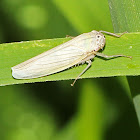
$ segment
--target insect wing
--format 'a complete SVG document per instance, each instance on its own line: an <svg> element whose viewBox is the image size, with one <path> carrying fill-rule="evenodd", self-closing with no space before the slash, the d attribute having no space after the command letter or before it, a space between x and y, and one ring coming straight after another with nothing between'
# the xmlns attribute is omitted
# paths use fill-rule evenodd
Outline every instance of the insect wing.
<svg viewBox="0 0 140 140"><path fill-rule="evenodd" d="M12 74L14 78L19 79L28 79L35 78L43 76L48 75L61 71L70 67L78 63L87 56L83 54L86 52L81 48L77 47L77 40L75 44L75 41L70 44L67 42L46 52L43 53L24 62L12 68Z"/></svg>

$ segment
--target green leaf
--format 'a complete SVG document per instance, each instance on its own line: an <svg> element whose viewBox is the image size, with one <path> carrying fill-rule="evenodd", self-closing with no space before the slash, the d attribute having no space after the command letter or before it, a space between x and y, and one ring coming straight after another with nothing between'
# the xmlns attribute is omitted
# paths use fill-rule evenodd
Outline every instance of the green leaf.
<svg viewBox="0 0 140 140"><path fill-rule="evenodd" d="M74 79L87 65L85 64L80 66L65 70L62 72L48 76L43 77L34 79L22 80L18 80L13 78L11 72L11 67L12 67L22 62L39 54L52 48L69 40L69 38L61 38L59 39L53 39L43 40L33 41L21 42L13 43L1 44L0 47L0 85L20 84L21 83L41 82L46 81L54 81L61 80ZM139 44L140 33L131 33L123 35L121 38L117 38L110 36L106 36L106 45L105 49L102 53L109 55L122 54L126 55L131 56L134 58L131 60L127 58L117 58L109 60L104 61L106 60L99 58L95 58L92 64L92 67L84 74L83 74L82 78L104 77L116 76L131 75L139 75L140 73L140 51Z"/></svg>
<svg viewBox="0 0 140 140"><path fill-rule="evenodd" d="M140 1L138 0L108 0L109 2L110 11L112 19L112 21L115 33L116 32L122 32L126 31L131 32L139 32L140 30L140 13L139 15L140 11Z"/></svg>
<svg viewBox="0 0 140 140"><path fill-rule="evenodd" d="M108 0L109 2L110 9L112 20L113 25L114 27L114 31L117 32L129 31L130 32L139 32L140 30L140 25L139 27L140 19L140 1L138 0L129 1L119 0ZM140 125L140 111L139 107L140 103L140 91L139 84L140 78L139 76L137 77L127 77L127 78L130 88L133 99L134 104L136 112L138 117L139 123ZM133 42L135 41L134 39ZM137 51L139 51L138 49Z"/></svg>

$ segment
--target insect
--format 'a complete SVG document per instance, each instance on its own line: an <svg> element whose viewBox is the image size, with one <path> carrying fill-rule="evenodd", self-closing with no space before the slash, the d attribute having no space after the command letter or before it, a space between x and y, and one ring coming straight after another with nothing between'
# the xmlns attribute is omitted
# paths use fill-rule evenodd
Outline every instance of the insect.
<svg viewBox="0 0 140 140"><path fill-rule="evenodd" d="M74 81L71 85L72 86L73 86L78 78L91 66L92 62L91 60L97 55L98 56L108 59L108 58L121 57L127 57L131 58L131 56L120 55L116 55L108 56L98 51L104 47L105 45L105 36L101 33L105 33L116 37L121 37L124 33L120 35L119 35L105 31L96 31L94 30L88 33L84 33L76 37L75 37L71 40L60 45L41 54L32 58L13 67L12 68L12 76L16 79L29 79L36 78L53 74L64 70L75 65L87 63L87 67L76 77Z"/></svg>

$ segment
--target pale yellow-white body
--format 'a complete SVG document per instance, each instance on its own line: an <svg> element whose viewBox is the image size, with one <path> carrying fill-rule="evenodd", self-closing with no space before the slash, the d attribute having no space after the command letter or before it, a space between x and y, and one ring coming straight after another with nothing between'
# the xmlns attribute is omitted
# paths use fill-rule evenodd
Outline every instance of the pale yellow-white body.
<svg viewBox="0 0 140 140"><path fill-rule="evenodd" d="M76 37L75 37L69 41L58 46L28 60L13 67L12 68L12 76L16 79L27 79L36 78L56 73L64 70L77 64L84 63L84 62L88 63L88 65L86 69L77 77L73 84L74 84L77 79L91 66L91 59L93 59L96 55L107 58L113 57L124 56L124 55L107 56L103 54L98 52L101 48L102 50L105 45L105 37L101 32L107 33L114 36L119 37L118 35L111 33L103 31L96 31L94 30L88 33L84 33Z"/></svg>

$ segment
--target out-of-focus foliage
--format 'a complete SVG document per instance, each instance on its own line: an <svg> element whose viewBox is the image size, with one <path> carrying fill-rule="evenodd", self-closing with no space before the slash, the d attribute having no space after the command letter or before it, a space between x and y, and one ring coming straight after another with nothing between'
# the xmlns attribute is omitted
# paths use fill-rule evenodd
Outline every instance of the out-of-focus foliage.
<svg viewBox="0 0 140 140"><path fill-rule="evenodd" d="M140 136L138 124L133 106L131 100L128 84L125 78L116 78L84 79L78 81L74 88L69 86L72 81L50 82L0 87L1 98L0 99L0 138L4 140L18 140L24 139L45 140L43 139L52 140L83 140L87 139L106 140L121 140L128 139L126 140L139 139ZM93 0L40 0L33 1L23 0L0 0L0 14L1 18L0 23L0 42L12 42L25 40L29 40L64 37L67 35L75 36L81 33L90 31L94 29L97 30L105 30L113 32L113 28L112 24L107 0L101 0L97 1Z"/></svg>
<svg viewBox="0 0 140 140"><path fill-rule="evenodd" d="M116 0L108 0L110 9L111 16L112 18L112 22L114 29L115 32L126 32L124 31L131 32L140 32L140 2L139 0L118 0L120 1Z"/></svg>
<svg viewBox="0 0 140 140"><path fill-rule="evenodd" d="M138 0L129 1L119 0L121 2L119 2L116 0L108 0L109 2L110 11L112 19L112 22L114 27L114 31L117 32L121 32L125 31L132 32L139 32L140 30L140 7L140 1ZM130 88L133 100L136 112L138 117L139 123L140 124L140 90L139 85L140 81L140 77L138 76L134 77L127 77L127 78ZM139 44L139 40L137 43ZM135 51L139 52L138 50ZM135 40L132 41L135 42Z"/></svg>

